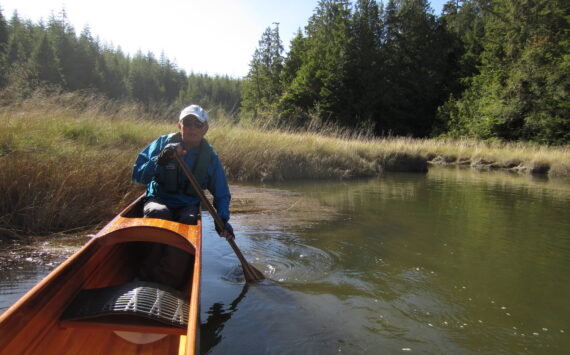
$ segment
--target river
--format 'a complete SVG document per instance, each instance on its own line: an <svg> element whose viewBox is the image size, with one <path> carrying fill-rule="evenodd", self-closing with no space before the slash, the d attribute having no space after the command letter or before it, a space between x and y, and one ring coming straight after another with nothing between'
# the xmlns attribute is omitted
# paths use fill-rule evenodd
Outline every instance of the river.
<svg viewBox="0 0 570 355"><path fill-rule="evenodd" d="M478 172L460 169L431 168L427 174L387 174L379 179L341 182L301 182L251 186L232 186L234 213L232 219L238 244L248 261L264 272L269 280L245 287L237 258L224 240L216 236L210 216L204 217L204 241L202 299L202 352L213 354L332 354L424 353L499 354L522 354L567 353L570 345L570 182L496 172ZM0 253L0 312L5 309L89 237L66 238L54 240L39 239L33 246L11 248Z"/></svg>

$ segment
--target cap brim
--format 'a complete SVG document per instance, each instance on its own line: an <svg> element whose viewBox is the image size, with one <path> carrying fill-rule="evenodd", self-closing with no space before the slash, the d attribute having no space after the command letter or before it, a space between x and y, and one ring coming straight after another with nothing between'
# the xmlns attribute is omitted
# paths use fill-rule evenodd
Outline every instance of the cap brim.
<svg viewBox="0 0 570 355"><path fill-rule="evenodd" d="M185 119L186 118L191 116L195 118L199 121L203 123L204 123L207 121L200 118L200 117L195 114L191 113L189 114L188 114L180 118L179 121L181 121Z"/></svg>

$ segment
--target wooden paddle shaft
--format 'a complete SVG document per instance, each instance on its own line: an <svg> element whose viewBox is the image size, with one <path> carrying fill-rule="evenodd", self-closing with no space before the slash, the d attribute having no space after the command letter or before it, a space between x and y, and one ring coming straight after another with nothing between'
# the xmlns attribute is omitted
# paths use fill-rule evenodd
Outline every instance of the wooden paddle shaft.
<svg viewBox="0 0 570 355"><path fill-rule="evenodd" d="M216 211L212 205L206 197L202 189L191 172L183 161L177 153L173 154L189 180L196 193L197 193L202 203L207 209L213 218L216 225L220 231L226 231L225 224L222 220L218 215Z"/></svg>
<svg viewBox="0 0 570 355"><path fill-rule="evenodd" d="M176 152L174 156L178 163L189 180L196 193L197 193L202 203L210 213L216 225L223 235L226 230L225 225L210 202L206 197L202 189L185 163ZM237 246L233 238L226 238L242 265L242 267L247 281L254 281L264 279L263 274L248 263L238 247Z"/></svg>

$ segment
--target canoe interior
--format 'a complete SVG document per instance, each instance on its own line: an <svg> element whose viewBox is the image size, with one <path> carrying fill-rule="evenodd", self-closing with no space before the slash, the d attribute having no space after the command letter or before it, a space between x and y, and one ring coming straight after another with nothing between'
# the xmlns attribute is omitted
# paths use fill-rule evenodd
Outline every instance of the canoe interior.
<svg viewBox="0 0 570 355"><path fill-rule="evenodd" d="M93 354L97 353L114 354L162 354L193 353L198 322L201 245L201 220L195 225L184 225L164 220L141 218L143 202L139 199L114 219L80 250L63 263L25 295L0 317L0 354ZM84 289L92 289L125 284L133 280L149 248L156 243L169 244L180 248L192 256L191 268L181 271L186 274L188 282L179 290L190 297L190 313L188 329L183 335L177 335L167 328L145 328L144 323L138 331L145 332L170 334L162 339L149 344L139 345L128 342L115 334L114 330L137 331L136 327L119 327L83 324L83 326L70 327L60 322L60 317L79 292Z"/></svg>

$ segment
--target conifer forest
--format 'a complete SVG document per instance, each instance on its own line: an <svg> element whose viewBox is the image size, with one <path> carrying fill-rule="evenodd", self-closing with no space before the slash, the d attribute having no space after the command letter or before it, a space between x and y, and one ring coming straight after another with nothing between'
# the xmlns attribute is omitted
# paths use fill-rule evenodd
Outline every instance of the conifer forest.
<svg viewBox="0 0 570 355"><path fill-rule="evenodd" d="M150 110L154 107L181 106L190 102L225 111L238 121L270 122L277 127L304 127L316 121L346 128L364 129L377 136L442 137L505 141L525 141L551 145L570 144L570 1L561 0L449 0L437 16L427 0L391 0L378 2L373 0L320 0L304 27L299 29L285 51L277 23L269 23L251 59L249 73L243 78L184 72L163 54L144 53L128 54L95 38L87 27L78 32L69 23L64 10L44 22L34 23L14 13L9 15L0 10L0 73L1 105L16 96L25 97L39 87L50 87L65 91L94 91L112 100L139 102Z"/></svg>

